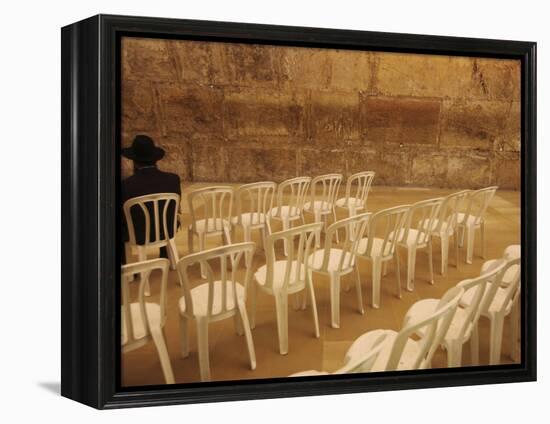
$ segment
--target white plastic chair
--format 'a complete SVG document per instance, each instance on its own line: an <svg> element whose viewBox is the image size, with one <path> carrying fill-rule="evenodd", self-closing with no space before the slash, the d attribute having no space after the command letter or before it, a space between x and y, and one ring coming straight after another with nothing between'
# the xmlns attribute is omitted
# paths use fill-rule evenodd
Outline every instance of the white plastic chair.
<svg viewBox="0 0 550 424"><path fill-rule="evenodd" d="M345 362L348 363L357 360L372 350L375 343L382 333L386 333L386 341L382 351L371 368L372 371L414 370L430 368L432 358L441 341L445 336L464 290L460 287L455 286L448 290L440 301L435 311L422 320L411 325L404 324L403 328L398 332L391 330L374 330L366 333L356 339L345 355ZM424 336L418 340L411 338L422 328Z"/></svg>
<svg viewBox="0 0 550 424"><path fill-rule="evenodd" d="M411 205L403 232L397 233L399 241L398 246L407 250L407 291L414 291L414 285L416 262L416 252L420 249L427 249L430 275L430 283L434 285L431 232L428 230L434 227L434 223L437 218L443 198L437 198L418 202Z"/></svg>
<svg viewBox="0 0 550 424"><path fill-rule="evenodd" d="M183 294L179 301L181 340L181 352L183 357L187 357L189 353L188 332L188 319L196 320L197 330L199 361L201 381L210 381L208 330L208 323L234 317L236 330L240 336L244 330L252 371L256 368L256 357L247 313L245 305L247 288L251 277L251 267L247 266L243 285L237 279L236 272L243 256L254 254L255 243L251 242L230 245L224 246L189 255L181 259L178 263L177 268L182 287ZM206 271L207 281L191 289L188 271L188 267L199 262ZM214 267L219 268L219 277L214 275Z"/></svg>
<svg viewBox="0 0 550 424"><path fill-rule="evenodd" d="M143 346L152 339L158 354L166 384L174 384L174 377L163 331L166 319L166 291L169 263L167 259L160 258L124 265L122 267L121 283L122 287L122 307L121 316L122 352L128 352ZM160 297L160 304L144 301L145 283L149 281L150 273L156 270L161 270ZM138 301L131 303L129 285L133 275L138 273L142 275L139 284Z"/></svg>
<svg viewBox="0 0 550 424"><path fill-rule="evenodd" d="M371 215L368 222L367 236L361 240L357 253L358 256L370 260L372 264L372 298L371 302L373 308L379 308L380 300L380 283L382 271L382 264L394 258L396 262L397 292L397 296L401 298L400 268L399 255L395 253L398 239L392 235L402 233L406 224L406 219L410 208L410 204L401 206L385 209Z"/></svg>
<svg viewBox="0 0 550 424"><path fill-rule="evenodd" d="M449 195L444 198L440 208L439 215L433 224L431 234L432 238L437 236L440 240L441 256L441 275L446 275L448 267L449 245L449 241L452 236L454 240L455 258L456 267L458 268L459 264L458 230L457 227L458 214L472 190L464 190Z"/></svg>
<svg viewBox="0 0 550 424"><path fill-rule="evenodd" d="M486 317L490 322L490 344L489 365L500 365L504 321L505 317L510 315L512 355L514 358L516 349L515 347L518 337L519 306L520 286L521 258L508 259L502 278L504 282L497 280L487 286L492 286L496 284L497 288L491 302L484 305L481 309L481 316ZM469 290L464 296L460 303L462 307L466 307L473 303L473 295ZM478 346L477 336L477 332L472 335L472 340L475 336L474 344L474 348ZM491 266L485 267L490 269L498 264L498 262L492 262ZM477 349L472 355L478 357Z"/></svg>
<svg viewBox="0 0 550 424"><path fill-rule="evenodd" d="M361 285L356 256L361 241L367 230L370 213L362 213L336 222L330 225L326 232L325 244L324 249L318 250L311 255L309 260L310 266L310 272L325 274L329 276L330 280L331 308L331 324L333 328L340 328L340 280L342 276L352 273L355 269L356 274L355 279L359 312L364 315L364 310L361 289ZM343 243L340 247L334 244L335 237L341 229L345 231L345 239Z"/></svg>
<svg viewBox="0 0 550 424"><path fill-rule="evenodd" d="M311 177L298 177L286 180L279 184L277 191L277 205L271 211L270 218L281 221L283 231L291 228L293 222L297 220L301 220L303 225L305 222L303 212L304 204L311 181ZM284 246L284 252L286 256L289 250L285 241Z"/></svg>
<svg viewBox="0 0 550 424"><path fill-rule="evenodd" d="M460 247L463 246L465 232L467 247L466 262L471 265L474 251L475 230L480 229L482 249L482 257L485 258L485 215L488 207L498 187L496 186L489 187L474 191L469 194L465 211L458 213L457 220L459 229L461 230Z"/></svg>
<svg viewBox="0 0 550 424"><path fill-rule="evenodd" d="M341 174L327 174L313 178L310 185L311 189L310 200L304 204L304 211L313 214L314 218L314 222L323 222L324 218L324 227L326 230L327 224L328 216L332 215L334 223L337 220L335 208L335 203L343 177ZM316 247L320 247L320 232L318 232L316 240ZM336 233L336 237L338 237L338 233Z"/></svg>
<svg viewBox="0 0 550 424"><path fill-rule="evenodd" d="M177 230L177 215L179 210L180 200L180 196L174 193L156 193L129 199L123 204L123 211L127 224L129 240L125 244L126 263L131 263L131 253L132 249L136 250L139 262L147 260L147 253L149 249L165 247L167 251L172 269L174 269L179 258L175 241L175 237ZM143 240L138 240L134 219L140 219L137 217L143 218L145 232ZM145 295L150 296L149 282L145 279ZM173 207L173 218L169 223L168 216L168 210Z"/></svg>
<svg viewBox="0 0 550 424"><path fill-rule="evenodd" d="M255 325L256 297L258 288L264 292L274 297L275 301L280 354L284 355L288 353L288 296L308 289L311 302L315 332L315 337L320 338L316 301L307 258L314 252L313 242L316 232L322 227L322 223L313 223L300 226L272 234L267 236L266 251L266 264L260 267L254 275L256 283L252 285L251 302L251 319L252 329ZM275 254L275 245L280 241L287 244L288 250L285 259L277 260Z"/></svg>
<svg viewBox="0 0 550 424"><path fill-rule="evenodd" d="M276 183L272 182L258 182L240 186L235 193L236 205L236 215L232 219L232 229L238 226L243 228L244 241L251 241L251 230L260 230L263 242L265 247L265 237L271 233L270 220L269 214L273 206L273 200L276 188ZM252 258L246 257L247 264Z"/></svg>
<svg viewBox="0 0 550 424"><path fill-rule="evenodd" d="M350 361L340 368L332 373L333 375L370 372L378 357L386 347L385 343L390 332L382 330L382 331L377 332L376 336L372 344L372 348L367 352ZM302 371L291 375L288 377L302 377L307 376L330 375L328 372L313 370L309 370L307 371Z"/></svg>
<svg viewBox="0 0 550 424"><path fill-rule="evenodd" d="M335 203L336 207L342 208L348 211L349 216L352 216L361 211L367 211L367 199L373 180L375 176L375 172L369 171L364 171L351 175L348 179L346 185L346 193L344 198L338 199Z"/></svg>
<svg viewBox="0 0 550 424"><path fill-rule="evenodd" d="M191 214L192 221L188 229L188 245L189 253L194 253L194 237L197 236L199 241L199 251L205 251L206 237L221 237L223 245L231 243L231 216L233 196L233 189L229 186L211 186L195 190L189 193L188 198L189 209ZM206 276L203 265L201 263L201 275L204 279Z"/></svg>
<svg viewBox="0 0 550 424"><path fill-rule="evenodd" d="M488 283L492 281L500 281L506 266L506 261L501 260L490 271L484 272L478 277L461 281L457 286L462 288L471 301L466 307L458 307L452 321L448 331L441 344L447 352L447 359L448 367L460 367L462 363L462 353L463 345L471 339L472 345L472 363L478 366L477 326L481 311L485 304L490 303L494 297L497 285ZM404 321L408 325L423 319L436 309L439 299L423 299L412 306L406 314ZM421 330L418 334L422 338L423 334Z"/></svg>

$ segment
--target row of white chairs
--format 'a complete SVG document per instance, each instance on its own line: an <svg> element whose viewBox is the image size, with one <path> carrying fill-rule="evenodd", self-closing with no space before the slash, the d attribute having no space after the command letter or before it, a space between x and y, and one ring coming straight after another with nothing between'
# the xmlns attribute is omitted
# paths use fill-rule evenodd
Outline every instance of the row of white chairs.
<svg viewBox="0 0 550 424"><path fill-rule="evenodd" d="M447 367L462 367L462 348L465 343L470 342L471 358L472 365L479 365L479 340L478 323L481 316L490 320L490 344L489 365L496 365L500 364L504 318L510 315L510 334L511 356L513 360L518 360L518 326L519 318L521 258L519 245L513 245L506 248L502 258L485 262L478 277L462 281L447 291L441 299L424 299L414 303L404 316L402 328L399 332L392 330L375 330L367 332L354 341L344 357L344 365L333 374L399 370L429 369L434 354L440 346L447 351ZM296 377L330 374L326 371L308 370L290 375Z"/></svg>

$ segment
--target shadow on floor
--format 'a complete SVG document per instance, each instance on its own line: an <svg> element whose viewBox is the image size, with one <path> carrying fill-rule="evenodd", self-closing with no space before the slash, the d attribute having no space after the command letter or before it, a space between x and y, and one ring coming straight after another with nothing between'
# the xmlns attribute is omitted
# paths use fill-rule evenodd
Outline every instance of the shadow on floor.
<svg viewBox="0 0 550 424"><path fill-rule="evenodd" d="M57 395L60 395L60 382L56 381L57 382L39 382L37 385L43 389Z"/></svg>

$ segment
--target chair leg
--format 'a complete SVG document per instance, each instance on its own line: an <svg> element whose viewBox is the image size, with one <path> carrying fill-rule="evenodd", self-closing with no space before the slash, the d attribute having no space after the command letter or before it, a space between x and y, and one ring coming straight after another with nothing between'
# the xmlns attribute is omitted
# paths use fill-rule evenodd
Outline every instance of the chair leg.
<svg viewBox="0 0 550 424"><path fill-rule="evenodd" d="M460 341L454 340L447 347L447 355L448 367L460 367L462 364L462 345Z"/></svg>
<svg viewBox="0 0 550 424"><path fill-rule="evenodd" d="M396 270L397 296L400 300L402 297L401 289L400 268L400 256L398 251L396 250L394 253L396 264Z"/></svg>
<svg viewBox="0 0 550 424"><path fill-rule="evenodd" d="M466 228L467 234L466 238L467 248L467 254L466 261L468 264L472 264L473 258L474 249L475 235L475 226L471 225Z"/></svg>
<svg viewBox="0 0 550 424"><path fill-rule="evenodd" d="M384 261L382 264L382 277L385 277L387 275L388 269L388 261Z"/></svg>
<svg viewBox="0 0 550 424"><path fill-rule="evenodd" d="M481 255L484 260L486 257L485 235L485 225L484 221L481 221L480 226L480 234L481 250L482 254Z"/></svg>
<svg viewBox="0 0 550 424"><path fill-rule="evenodd" d="M446 275L448 270L448 265L449 243L449 235L445 232L440 234L440 238L441 260L441 275Z"/></svg>
<svg viewBox="0 0 550 424"><path fill-rule="evenodd" d="M332 222L336 222L337 221L337 217L335 208L333 206L332 210L333 218L334 221ZM339 236L339 232L337 229L335 234L336 238L336 242L339 243L340 243Z"/></svg>
<svg viewBox="0 0 550 424"><path fill-rule="evenodd" d="M189 254L194 253L194 234L191 228L189 228L188 231L188 250Z"/></svg>
<svg viewBox="0 0 550 424"><path fill-rule="evenodd" d="M429 279L430 284L434 285L434 280L433 261L433 249L431 237L428 242L428 248L427 246L428 252L429 269L430 275L430 281Z"/></svg>
<svg viewBox="0 0 550 424"><path fill-rule="evenodd" d="M309 296L311 300L312 310L312 316L314 323L315 338L319 338L320 336L318 316L318 313L317 309L313 283L311 278L309 278L307 283L307 288L305 289L309 291Z"/></svg>
<svg viewBox="0 0 550 424"><path fill-rule="evenodd" d="M205 250L205 245L206 233L202 232L200 233L199 234L199 251L201 252ZM206 278L206 268L203 262L200 263L201 274L201 278Z"/></svg>
<svg viewBox="0 0 550 424"><path fill-rule="evenodd" d="M355 269L355 275L356 273L355 280L357 293L358 307L359 313L363 315L365 314L362 296L362 292L359 269L356 260Z"/></svg>
<svg viewBox="0 0 550 424"><path fill-rule="evenodd" d="M340 328L340 278L339 274L335 273L331 273L330 276L331 305L331 324L333 328Z"/></svg>
<svg viewBox="0 0 550 424"><path fill-rule="evenodd" d="M315 247L318 248L320 247L321 243L321 229L315 231ZM317 223L321 222L322 220L322 218L319 211L314 211L314 222Z"/></svg>
<svg viewBox="0 0 550 424"><path fill-rule="evenodd" d="M293 310L297 311L301 309L303 301L303 299L301 303L300 294L299 292L292 295L293 301Z"/></svg>
<svg viewBox="0 0 550 424"><path fill-rule="evenodd" d="M250 307L251 314L250 315L250 325L253 330L255 327L256 312L257 294L257 284L255 280L253 280L251 286Z"/></svg>
<svg viewBox="0 0 550 424"><path fill-rule="evenodd" d="M495 314L491 320L491 333L490 338L491 342L490 347L490 356L489 365L496 365L500 364L501 351L502 347L503 326L504 320L504 316L500 314Z"/></svg>
<svg viewBox="0 0 550 424"><path fill-rule="evenodd" d="M233 317L234 323L235 333L240 336L244 335L243 334L243 324L241 320L241 317L239 313L236 313Z"/></svg>
<svg viewBox="0 0 550 424"><path fill-rule="evenodd" d="M277 318L277 326L279 342L279 350L281 355L286 355L288 352L288 297L286 293L281 293L277 292L279 293L275 293L275 302Z"/></svg>
<svg viewBox="0 0 550 424"><path fill-rule="evenodd" d="M231 227L227 225L223 225L222 223L223 227L222 244L225 245L231 244L232 242L231 231Z"/></svg>
<svg viewBox="0 0 550 424"><path fill-rule="evenodd" d="M147 260L147 254L146 249L142 246L137 246L138 261L143 261ZM145 296L149 296L151 295L149 278L145 277L145 273L141 273L140 278L145 280L144 281L145 286L144 291Z"/></svg>
<svg viewBox="0 0 550 424"><path fill-rule="evenodd" d="M184 358L188 357L189 353L189 331L188 327L189 323L189 319L185 316L180 314L180 338L181 352L181 356Z"/></svg>
<svg viewBox="0 0 550 424"><path fill-rule="evenodd" d="M415 267L416 259L416 246L408 246L407 249L407 290L411 292L414 290Z"/></svg>
<svg viewBox="0 0 550 424"><path fill-rule="evenodd" d="M250 362L251 371L256 369L256 358L254 346L251 331L246 309L245 305L242 299L238 299L237 304L240 316L239 322L241 321L245 336Z"/></svg>
<svg viewBox="0 0 550 424"><path fill-rule="evenodd" d="M457 270L458 270L460 266L459 255L460 254L459 249L459 238L458 231L457 229L453 235L454 240L455 260L455 266Z"/></svg>
<svg viewBox="0 0 550 424"><path fill-rule="evenodd" d="M175 238L171 238L168 242L167 250L170 262L170 266L172 270L176 270L176 265L179 260L179 256L176 243L175 242Z"/></svg>
<svg viewBox="0 0 550 424"><path fill-rule="evenodd" d="M288 230L290 227L290 223L288 219L288 218L283 217L282 219L282 223L283 231ZM285 238L283 241L283 246L284 256L288 256L288 240Z"/></svg>
<svg viewBox="0 0 550 424"><path fill-rule="evenodd" d="M251 231L250 227L246 226L243 225L243 238L245 242L250 242L251 240ZM251 266L250 265L252 261L252 254L248 253L247 253L245 257L245 263L247 268Z"/></svg>
<svg viewBox="0 0 550 424"><path fill-rule="evenodd" d="M459 246L461 249L464 245L464 241L466 229L466 227L465 225L461 225L460 227L459 225L458 231L460 232L459 241Z"/></svg>
<svg viewBox="0 0 550 424"><path fill-rule="evenodd" d="M166 345L163 333L161 328L157 327L158 328L151 328L151 335L155 346L159 356L160 361L166 384L174 384L175 382L174 376L171 364Z"/></svg>
<svg viewBox="0 0 550 424"><path fill-rule="evenodd" d="M374 258L372 261L372 298L371 303L373 308L378 309L380 302L380 290L381 268L381 262L379 258Z"/></svg>
<svg viewBox="0 0 550 424"><path fill-rule="evenodd" d="M475 366L479 365L479 333L478 326L477 324L472 328L472 332L470 340L471 360L473 366Z"/></svg>
<svg viewBox="0 0 550 424"><path fill-rule="evenodd" d="M196 318L197 328L197 339L198 345L199 361L200 375L201 381L211 381L209 358L209 353L208 330L208 321L203 318Z"/></svg>

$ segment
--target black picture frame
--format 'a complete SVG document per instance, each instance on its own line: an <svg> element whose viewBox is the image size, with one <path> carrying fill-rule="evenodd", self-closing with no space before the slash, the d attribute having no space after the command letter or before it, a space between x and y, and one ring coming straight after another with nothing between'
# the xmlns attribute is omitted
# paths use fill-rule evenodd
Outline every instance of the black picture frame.
<svg viewBox="0 0 550 424"><path fill-rule="evenodd" d="M315 395L420 388L536 381L536 42L527 42L266 25L105 15L98 15L62 28L62 110L61 142L62 146L62 364L61 395L99 409L142 406ZM522 268L521 363L516 365L469 367L408 372L391 372L356 375L202 383L121 389L119 382L120 360L118 302L119 255L117 251L119 232L118 183L120 179L120 106L119 91L120 37L128 34L162 38L175 38L333 48L519 59L521 64L521 224Z"/></svg>

